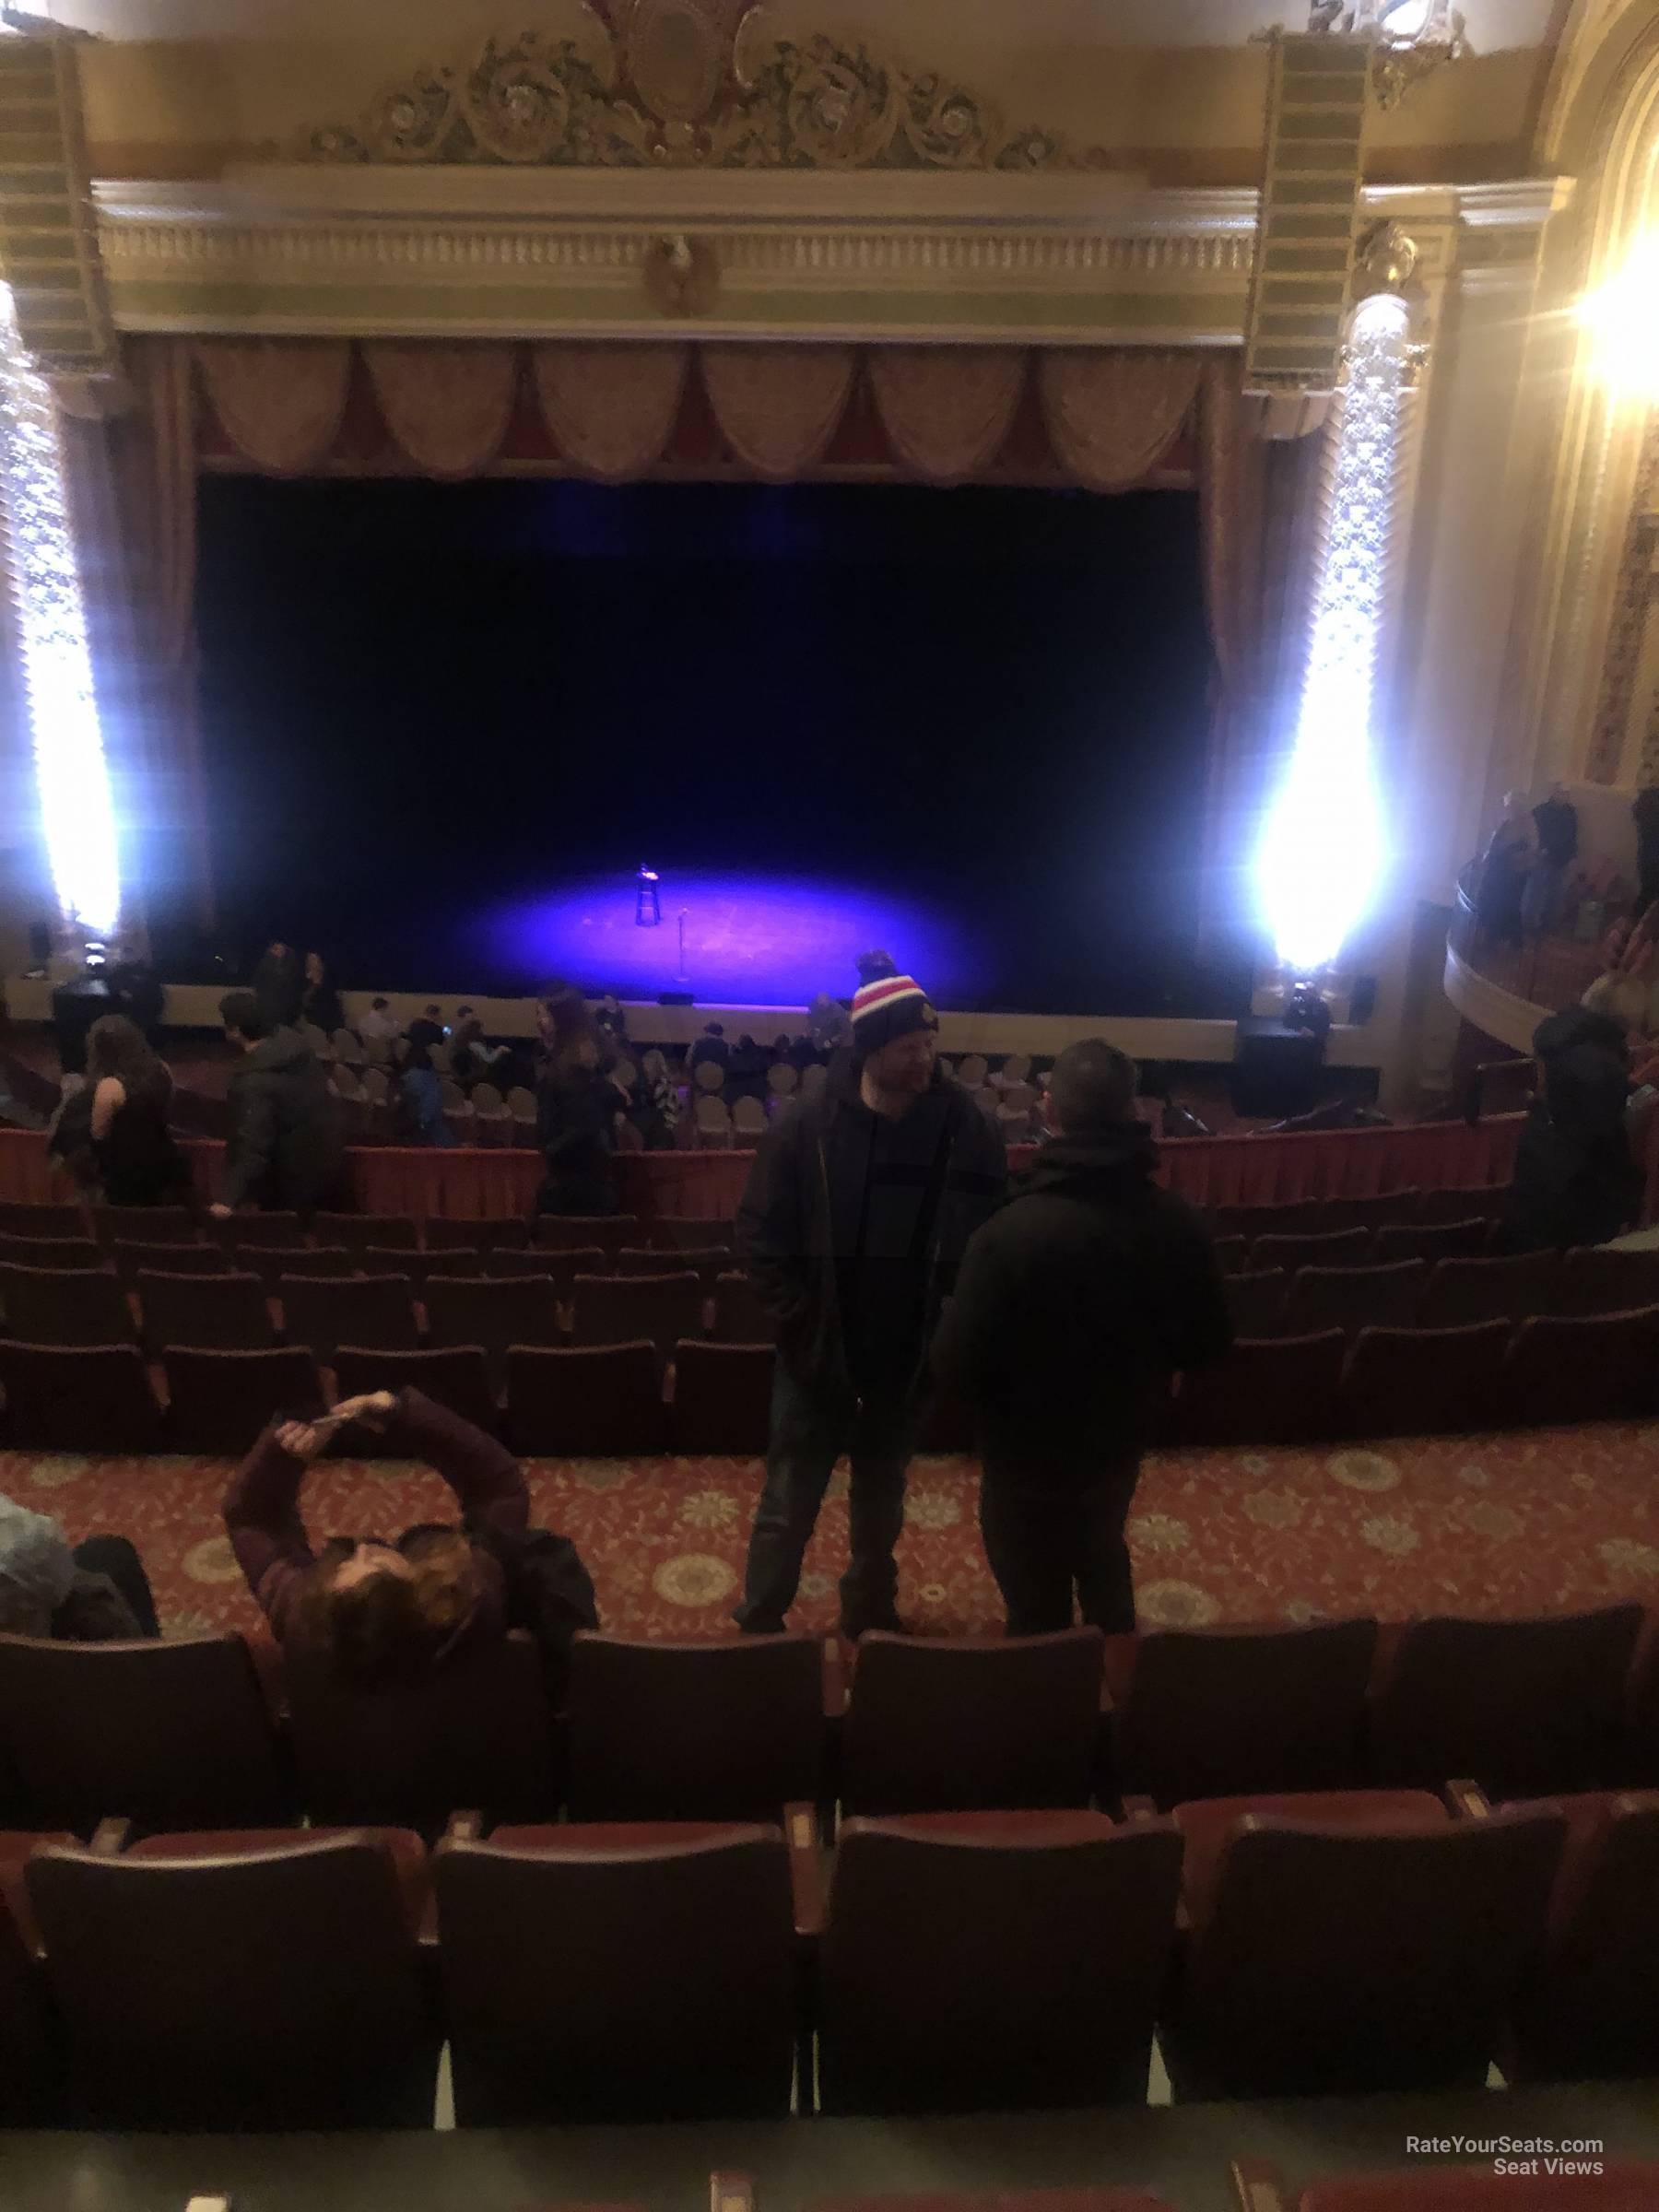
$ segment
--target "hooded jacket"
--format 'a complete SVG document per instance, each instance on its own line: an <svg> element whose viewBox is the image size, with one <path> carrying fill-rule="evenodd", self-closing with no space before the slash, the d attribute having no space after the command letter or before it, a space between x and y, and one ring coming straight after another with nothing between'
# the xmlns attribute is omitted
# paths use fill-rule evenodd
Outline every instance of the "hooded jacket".
<svg viewBox="0 0 1659 2212"><path fill-rule="evenodd" d="M986 1470L1057 1488L1091 1484L1116 1471L1132 1477L1172 1373L1207 1365L1226 1353L1232 1340L1230 1319L1209 1234L1194 1208L1153 1182L1158 1153L1150 1131L1135 1122L1089 1138L1056 1138L1044 1147L1013 1201L971 1240L934 1348L935 1374L976 1416Z"/></svg>
<svg viewBox="0 0 1659 2212"><path fill-rule="evenodd" d="M229 1125L222 1198L230 1206L250 1201L265 1207L309 1214L339 1192L345 1170L341 1117L324 1066L296 1031L279 1028L245 1054L230 1078L228 1093Z"/></svg>
<svg viewBox="0 0 1659 2212"><path fill-rule="evenodd" d="M0 1495L0 1633L84 1641L138 1637L140 1630L125 1601L107 1576L78 1567L65 1534L54 1521Z"/></svg>
<svg viewBox="0 0 1659 2212"><path fill-rule="evenodd" d="M861 1100L858 1062L838 1054L822 1087L789 1106L760 1140L736 1218L737 1250L762 1305L779 1324L779 1353L790 1371L807 1382L831 1376L902 1390L923 1377L928 1341L969 1239L1006 1194L1007 1159L1000 1133L962 1088L936 1069L930 1088L897 1121L875 1114Z"/></svg>

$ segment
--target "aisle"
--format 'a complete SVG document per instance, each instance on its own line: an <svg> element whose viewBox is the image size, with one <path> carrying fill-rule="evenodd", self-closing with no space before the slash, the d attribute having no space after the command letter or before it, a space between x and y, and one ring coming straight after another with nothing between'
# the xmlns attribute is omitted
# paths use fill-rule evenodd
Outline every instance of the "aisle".
<svg viewBox="0 0 1659 2212"><path fill-rule="evenodd" d="M1635 1596L1659 1605L1659 1425L1612 1425L1316 1451L1205 1452L1156 1456L1146 1469L1130 1527L1143 1625L1316 1618L1345 1612L1517 1612ZM535 1516L574 1537L594 1574L606 1626L621 1633L692 1638L725 1632L761 1474L754 1459L530 1462ZM106 1461L0 1453L0 1490L60 1519L72 1537L119 1528L140 1545L169 1632L253 1624L255 1614L217 1518L226 1464L177 1458ZM981 1632L1001 1624L975 1522L974 1465L963 1459L926 1458L913 1464L900 1557L900 1610L920 1632ZM305 1504L313 1531L387 1533L449 1512L448 1493L430 1473L398 1462L328 1463L309 1480ZM808 1559L795 1626L830 1630L846 1531L845 1471L838 1475Z"/></svg>

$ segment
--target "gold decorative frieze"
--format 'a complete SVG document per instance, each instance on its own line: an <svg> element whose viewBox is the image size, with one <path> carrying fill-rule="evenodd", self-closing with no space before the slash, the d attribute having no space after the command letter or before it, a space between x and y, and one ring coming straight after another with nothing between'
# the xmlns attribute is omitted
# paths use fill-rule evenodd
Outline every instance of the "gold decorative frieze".
<svg viewBox="0 0 1659 2212"><path fill-rule="evenodd" d="M819 34L803 42L779 41L749 77L744 75L737 50L750 6L735 0L592 0L609 37L600 61L575 41L527 30L512 40L490 39L472 62L422 66L379 95L357 124L335 124L311 134L307 152L323 161L621 168L658 166L833 171L890 168L1031 172L1110 167L1102 150L1074 150L1057 133L1035 126L1010 127L992 101L936 72L914 73L866 45Z"/></svg>

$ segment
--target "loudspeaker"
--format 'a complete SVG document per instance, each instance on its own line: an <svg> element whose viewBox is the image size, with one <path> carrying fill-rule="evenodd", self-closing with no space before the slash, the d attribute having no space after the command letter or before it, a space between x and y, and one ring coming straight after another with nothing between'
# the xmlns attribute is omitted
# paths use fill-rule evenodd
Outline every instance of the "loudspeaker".
<svg viewBox="0 0 1659 2212"><path fill-rule="evenodd" d="M1252 1017L1239 1020L1230 1088L1234 1111L1242 1117L1283 1120L1307 1112L1317 1103L1324 1063L1323 1041L1312 1036L1286 1031L1276 1019Z"/></svg>

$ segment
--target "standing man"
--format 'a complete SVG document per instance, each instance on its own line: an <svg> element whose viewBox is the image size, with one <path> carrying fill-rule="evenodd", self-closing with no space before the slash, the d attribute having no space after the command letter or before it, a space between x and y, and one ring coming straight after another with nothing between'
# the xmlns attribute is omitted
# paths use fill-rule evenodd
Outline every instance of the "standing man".
<svg viewBox="0 0 1659 2212"><path fill-rule="evenodd" d="M934 1348L935 1373L977 1416L982 1465L981 1518L987 1557L1004 1599L1010 1635L1046 1633L1072 1626L1075 1583L1084 1621L1111 1633L1135 1627L1131 1566L1124 1531L1155 1411L1173 1374L1219 1359L1231 1344L1230 1320L1209 1235L1194 1209L1153 1182L1157 1151L1150 1131L1133 1115L1136 1071L1128 1057L1100 1039L1069 1046L1055 1061L1046 1106L1051 1135L1016 1199L973 1238Z"/></svg>
<svg viewBox="0 0 1659 2212"><path fill-rule="evenodd" d="M738 1625L751 1634L782 1630L797 1589L802 1562L836 1459L850 1453L850 1564L840 1586L842 1632L899 1629L894 1548L902 1525L905 1480L933 1330L969 1236L988 1217L1006 1184L1002 1136L971 1099L935 1067L936 1018L917 982L895 975L862 988L852 1004L853 1052L833 1063L824 1086L786 1111L760 1142L737 1218L737 1246L761 1301L780 1324L766 1480L751 1536Z"/></svg>
<svg viewBox="0 0 1659 2212"><path fill-rule="evenodd" d="M295 1030L269 1024L255 994L249 991L232 991L219 1002L228 1039L243 1055L230 1080L227 1100L229 1115L222 1199L210 1209L216 1217L225 1218L248 1202L265 1210L294 1211L306 1219L318 1209L343 1204L345 1186L344 1144L338 1103L329 1087L325 1069Z"/></svg>

